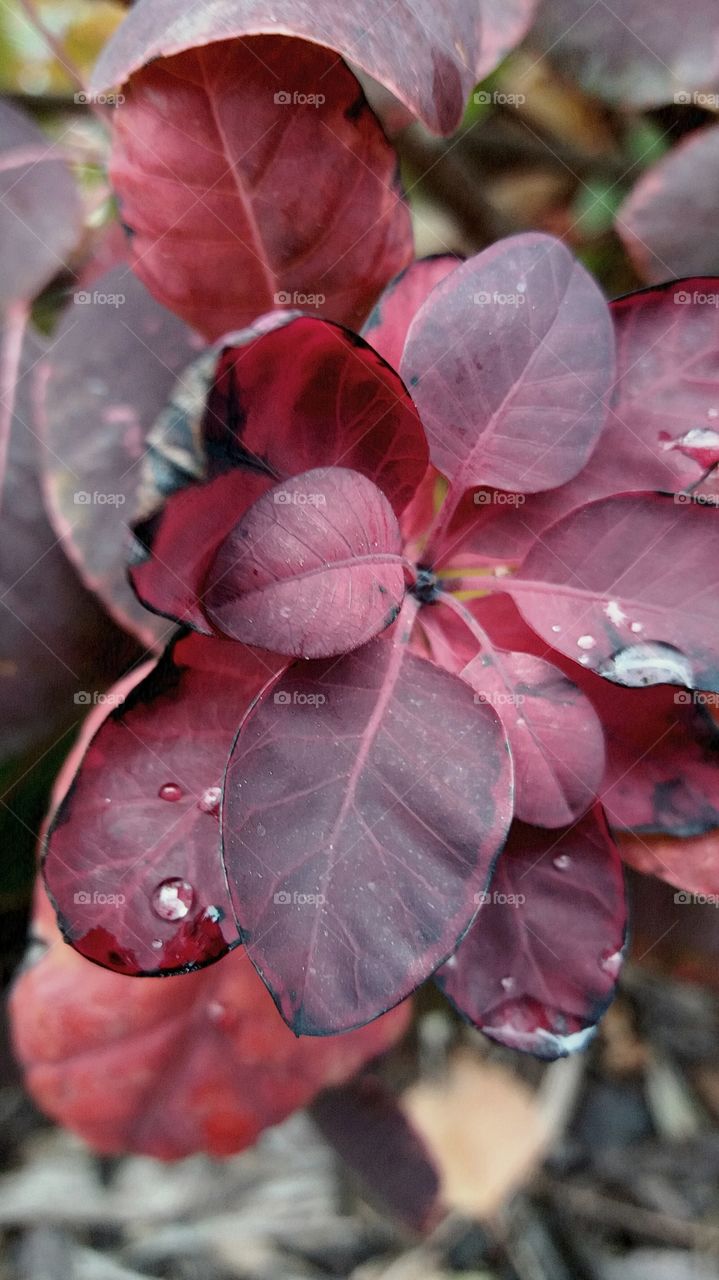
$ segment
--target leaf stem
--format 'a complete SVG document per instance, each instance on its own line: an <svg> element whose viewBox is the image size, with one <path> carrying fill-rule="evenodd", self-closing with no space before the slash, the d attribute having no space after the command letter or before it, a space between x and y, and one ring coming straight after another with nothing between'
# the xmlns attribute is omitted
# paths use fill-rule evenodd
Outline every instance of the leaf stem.
<svg viewBox="0 0 719 1280"><path fill-rule="evenodd" d="M29 302L17 301L10 304L7 310L2 341L0 345L0 507L4 489L18 378L19 374L24 336L29 316Z"/></svg>

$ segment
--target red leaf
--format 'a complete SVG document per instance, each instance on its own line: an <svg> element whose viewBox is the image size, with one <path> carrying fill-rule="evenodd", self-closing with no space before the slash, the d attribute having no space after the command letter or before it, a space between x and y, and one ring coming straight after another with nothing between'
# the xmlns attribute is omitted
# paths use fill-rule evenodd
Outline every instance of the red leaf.
<svg viewBox="0 0 719 1280"><path fill-rule="evenodd" d="M337 467L310 471L278 485L258 499L219 547L202 593L205 612L215 628L228 637L291 656L317 658L340 654L367 642L397 618L405 588L400 532L393 510L379 489L360 473Z"/></svg>
<svg viewBox="0 0 719 1280"><path fill-rule="evenodd" d="M641 277L654 284L670 277L704 275L719 272L719 237L716 232L715 195L719 178L719 128L709 127L692 133L640 179L617 213L616 227ZM715 73L719 74L719 56ZM716 309L718 302L708 304Z"/></svg>
<svg viewBox="0 0 719 1280"><path fill-rule="evenodd" d="M683 903L690 901L689 895L698 895L700 903L703 896L711 895L714 906L719 898L719 832L715 829L705 834L687 839L680 839L657 835L638 835L622 834L619 839L620 854L626 863L644 874L655 876L684 891L677 899Z"/></svg>
<svg viewBox="0 0 719 1280"><path fill-rule="evenodd" d="M293 36L332 48L390 90L435 132L451 133L461 122L465 101L476 80L485 77L523 36L534 11L534 0L484 0L468 7L464 0L446 0L440 7L425 0L399 0L389 10L384 0L347 0L341 5L318 0L311 7L296 0L241 0L221 0L209 7L198 6L187 0L139 0L105 49L95 69L94 88L107 89L153 58L221 39L263 33Z"/></svg>
<svg viewBox="0 0 719 1280"><path fill-rule="evenodd" d="M49 907L42 899L33 926L48 948L40 960L20 974L10 1001L16 1052L25 1070L27 1087L42 1110L106 1155L130 1151L172 1161L198 1152L225 1157L252 1144L261 1131L309 1102L323 1086L340 1084L367 1060L389 1048L405 1031L411 1012L408 1004L368 1027L331 1040L297 1040L283 1024L256 973L241 950L226 957L222 965L166 982L134 982L91 965L61 942Z"/></svg>
<svg viewBox="0 0 719 1280"><path fill-rule="evenodd" d="M464 667L462 676L498 713L505 727L514 759L516 776L515 816L523 822L553 828L564 826L579 817L592 805L598 793L604 771L604 741L601 723L592 705L579 688L551 663L525 653L487 651Z"/></svg>
<svg viewBox="0 0 719 1280"><path fill-rule="evenodd" d="M121 203L123 221L131 232L131 265L152 293L191 325L213 339L242 326L276 306L316 307L319 313L359 328L381 288L413 255L410 216L395 181L396 155L368 107L355 76L326 49L265 37L247 42L223 42L150 65L134 75L125 91L126 100L116 113L111 178ZM311 200L307 188L308 164L311 171Z"/></svg>
<svg viewBox="0 0 719 1280"><path fill-rule="evenodd" d="M565 77L578 78L587 92L623 105L645 108L667 103L692 101L692 91L711 87L719 75L719 47L716 40L716 8L712 0L684 0L679 24L673 0L626 0L618 10L591 0L543 0L531 42L553 59Z"/></svg>
<svg viewBox="0 0 719 1280"><path fill-rule="evenodd" d="M586 464L607 416L602 400L611 385L613 372L613 342L609 312L596 284L558 240L529 233L503 240L456 269L434 289L410 327L400 371L416 403L429 436L432 461L459 491L486 484L527 494L564 484Z"/></svg>
<svg viewBox="0 0 719 1280"><path fill-rule="evenodd" d="M511 818L511 765L499 719L488 705L475 705L471 689L458 679L407 652L406 646L383 638L337 661L292 668L241 729L228 767L223 815L224 858L237 917L249 954L289 1024L300 1034L332 1033L367 1022L405 997L447 957L474 917L474 895L485 887Z"/></svg>
<svg viewBox="0 0 719 1280"><path fill-rule="evenodd" d="M126 267L118 267L92 283L84 304L72 306L64 313L54 333L52 348L38 369L44 473L49 510L55 528L82 577L120 623L151 645L168 629L140 606L127 581L128 524L134 517L147 435L182 369L196 354L202 342L177 318L157 304Z"/></svg>
<svg viewBox="0 0 719 1280"><path fill-rule="evenodd" d="M626 929L626 905L620 859L599 808L573 826L551 833L516 823L476 922L457 952L436 977L441 988L464 1016L498 1042L552 1060L585 1046L612 997L621 966Z"/></svg>
<svg viewBox="0 0 719 1280"><path fill-rule="evenodd" d="M280 658L259 657L230 643L192 637L180 640L142 680L133 677L107 695L112 710L90 742L74 783L57 812L48 839L43 872L66 938L79 952L105 967L133 975L185 971L216 960L238 941L222 867L218 818L222 777L236 727L252 698L282 665Z"/></svg>
<svg viewBox="0 0 719 1280"><path fill-rule="evenodd" d="M460 262L458 258L448 255L440 255L415 261L401 274L389 284L377 302L362 331L364 337L392 368L399 369L408 330L415 315L436 285L458 267Z"/></svg>
<svg viewBox="0 0 719 1280"><path fill-rule="evenodd" d="M239 335L215 357L205 356L194 370L188 371L152 435L147 467L163 509L138 529L137 557L130 576L141 599L154 610L207 629L196 601L218 548L247 509L273 483L316 468L338 465L357 471L374 482L399 514L411 499L427 468L427 445L418 415L397 374L361 339L326 321L267 317Z"/></svg>
<svg viewBox="0 0 719 1280"><path fill-rule="evenodd" d="M682 685L700 689L719 689L718 639L719 635L719 561L712 554L712 539L717 530L716 512L709 506L677 504L668 496L618 497L589 504L550 527L530 551L519 570L520 582L508 577L505 584L529 624L553 647L608 679L630 687L660 684Z"/></svg>
<svg viewBox="0 0 719 1280"><path fill-rule="evenodd" d="M31 300L57 275L68 268L68 257L79 241L82 229L82 208L74 181L56 146L22 113L3 100L0 104L0 242L2 246L2 271L0 275L0 309L17 300Z"/></svg>

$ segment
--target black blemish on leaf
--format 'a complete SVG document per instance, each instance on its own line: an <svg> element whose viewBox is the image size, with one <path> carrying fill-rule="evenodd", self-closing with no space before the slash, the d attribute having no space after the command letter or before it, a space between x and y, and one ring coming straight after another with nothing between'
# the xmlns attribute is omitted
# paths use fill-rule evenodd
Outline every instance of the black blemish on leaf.
<svg viewBox="0 0 719 1280"><path fill-rule="evenodd" d="M359 94L357 97L344 112L344 117L348 122L355 123L369 106L363 94Z"/></svg>

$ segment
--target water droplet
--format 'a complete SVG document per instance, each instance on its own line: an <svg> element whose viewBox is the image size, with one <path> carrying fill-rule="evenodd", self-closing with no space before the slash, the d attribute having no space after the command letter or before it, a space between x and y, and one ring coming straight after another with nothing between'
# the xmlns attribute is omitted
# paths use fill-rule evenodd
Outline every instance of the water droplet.
<svg viewBox="0 0 719 1280"><path fill-rule="evenodd" d="M557 633L561 632L561 626L557 624L553 624L551 628L552 632Z"/></svg>
<svg viewBox="0 0 719 1280"><path fill-rule="evenodd" d="M258 823L256 827L256 834L263 838L266 834L266 827L262 823Z"/></svg>
<svg viewBox="0 0 719 1280"><path fill-rule="evenodd" d="M600 968L613 979L617 978L622 967L623 959L623 953L621 949L613 952L609 951L604 952L600 959Z"/></svg>
<svg viewBox="0 0 719 1280"><path fill-rule="evenodd" d="M209 813L215 813L219 807L221 796L221 788L218 786L213 786L204 791L199 801L199 807L202 812Z"/></svg>
<svg viewBox="0 0 719 1280"><path fill-rule="evenodd" d="M691 686L693 673L690 660L673 646L660 642L647 641L626 647L615 654L600 666L599 675L629 687L643 687L664 684Z"/></svg>
<svg viewBox="0 0 719 1280"><path fill-rule="evenodd" d="M714 407L712 407L707 410L707 417L711 419L715 419L715 418L719 417L719 411Z"/></svg>
<svg viewBox="0 0 719 1280"><path fill-rule="evenodd" d="M194 890L188 882L178 877L167 879L159 884L153 892L151 902L153 911L159 918L169 921L176 921L184 918L191 909L194 899Z"/></svg>
<svg viewBox="0 0 719 1280"><path fill-rule="evenodd" d="M640 633L643 629L643 624L639 622L635 622L631 624L631 631L636 634Z"/></svg>
<svg viewBox="0 0 719 1280"><path fill-rule="evenodd" d="M162 785L159 789L158 794L159 798L169 802L178 802L183 796L183 792L179 785L175 783L168 782Z"/></svg>
<svg viewBox="0 0 719 1280"><path fill-rule="evenodd" d="M618 601L613 600L608 602L604 609L605 613L612 623L618 626L625 621L627 616L621 607Z"/></svg>
<svg viewBox="0 0 719 1280"><path fill-rule="evenodd" d="M225 1006L220 1002L216 1000L211 1000L207 1006L207 1013L210 1020L214 1022L220 1021L225 1013Z"/></svg>
<svg viewBox="0 0 719 1280"><path fill-rule="evenodd" d="M280 609L280 616L285 619L289 618L291 615L291 609L288 607L284 607Z"/></svg>
<svg viewBox="0 0 719 1280"><path fill-rule="evenodd" d="M505 991L509 992L512 991L516 984L515 980L512 976L508 976L501 979L501 985Z"/></svg>
<svg viewBox="0 0 719 1280"><path fill-rule="evenodd" d="M584 654L579 657L580 664L585 666L589 664L590 660L588 655Z"/></svg>
<svg viewBox="0 0 719 1280"><path fill-rule="evenodd" d="M218 923L224 918L224 913L222 909L215 905L209 905L204 914L205 918L214 923Z"/></svg>
<svg viewBox="0 0 719 1280"><path fill-rule="evenodd" d="M162 939L154 939L152 942L152 948L157 950L162 948L163 944Z"/></svg>
<svg viewBox="0 0 719 1280"><path fill-rule="evenodd" d="M522 280L523 281L518 282L516 287L516 291L521 294L525 293L527 288L526 281Z"/></svg>
<svg viewBox="0 0 719 1280"><path fill-rule="evenodd" d="M577 643L578 647L585 650L593 648L596 643L595 639L590 635L583 635L578 638Z"/></svg>
<svg viewBox="0 0 719 1280"><path fill-rule="evenodd" d="M553 859L553 864L556 869L561 870L566 870L571 864L571 858L565 854L560 854Z"/></svg>

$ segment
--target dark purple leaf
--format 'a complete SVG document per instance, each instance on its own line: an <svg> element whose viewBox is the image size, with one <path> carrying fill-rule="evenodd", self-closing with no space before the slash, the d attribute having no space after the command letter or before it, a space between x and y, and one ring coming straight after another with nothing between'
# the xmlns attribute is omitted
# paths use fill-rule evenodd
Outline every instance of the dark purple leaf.
<svg viewBox="0 0 719 1280"><path fill-rule="evenodd" d="M678 503L669 497L648 495L611 498L586 505L549 528L534 546L518 571L524 586L508 577L505 583L527 621L550 646L610 680L631 687L660 684L682 685L698 689L719 689L719 560L713 551L719 524L719 515L712 506Z"/></svg>
<svg viewBox="0 0 719 1280"><path fill-rule="evenodd" d="M294 36L333 49L383 85L436 132L450 133L459 125L467 96L477 80L487 75L523 35L534 11L534 0L480 0L469 7L464 0L445 0L441 7L428 0L399 0L389 10L384 0L348 0L340 6L329 0L318 0L310 6L298 0L219 0L211 6L198 6L189 0L139 0L104 50L92 80L97 90L125 81L131 73L154 58L220 40L263 33Z"/></svg>
<svg viewBox="0 0 719 1280"><path fill-rule="evenodd" d="M602 725L591 703L576 685L551 663L526 653L486 650L461 671L461 675L475 690L480 698L489 702L499 714L507 733L515 764L515 816L523 822L553 828L564 826L580 816L593 804L602 780L605 764Z"/></svg>
<svg viewBox="0 0 719 1280"><path fill-rule="evenodd" d="M533 232L503 240L456 269L434 289L410 327L400 371L416 403L429 436L431 459L459 492L475 486L491 486L527 493L550 489L570 479L586 464L607 416L603 398L613 382L613 340L610 315L597 285L560 242Z"/></svg>
<svg viewBox="0 0 719 1280"><path fill-rule="evenodd" d="M435 1224L439 1213L439 1176L425 1143L389 1091L374 1076L361 1076L356 1080L320 1094L311 1107L312 1119L383 1212L388 1212L414 1231L426 1231Z"/></svg>
<svg viewBox="0 0 719 1280"><path fill-rule="evenodd" d="M692 102L692 92L713 87L719 75L719 50L716 7L711 0L683 0L680 22L674 0L627 0L615 7L592 0L542 0L531 44L547 53L565 76L578 79L589 93L623 105L644 108L674 102Z"/></svg>
<svg viewBox="0 0 719 1280"><path fill-rule="evenodd" d="M176 317L155 302L127 267L117 267L80 293L61 318L46 359L38 367L39 421L45 447L42 456L50 516L57 532L87 585L99 595L108 610L149 645L169 629L140 606L127 581L128 523L134 518L148 432L165 404L180 372L196 355L201 343Z"/></svg>
<svg viewBox="0 0 719 1280"><path fill-rule="evenodd" d="M501 724L491 707L475 703L470 686L411 654L395 636L378 640L339 660L293 667L241 728L228 768L223 811L224 858L238 923L249 954L273 994L281 1013L298 1034L324 1034L363 1024L404 998L448 956L473 919L476 894L484 889L511 818L511 765Z"/></svg>
<svg viewBox="0 0 719 1280"><path fill-rule="evenodd" d="M616 227L641 277L653 284L674 277L719 273L719 236L715 215L717 186L719 182L719 127L710 127L692 133L641 178L619 210L616 219ZM712 307L719 305L719 294L714 290ZM719 74L719 54L716 54L717 74ZM719 41L719 26L715 35Z"/></svg>
<svg viewBox="0 0 719 1280"><path fill-rule="evenodd" d="M397 618L404 595L405 585L399 526L388 500L372 482L358 472L336 467L306 472L270 490L258 499L219 547L203 590L203 608L212 625L225 636L291 656L315 659L337 655L366 643Z"/></svg>
<svg viewBox="0 0 719 1280"><path fill-rule="evenodd" d="M68 257L79 242L82 228L82 209L74 181L56 145L38 129L34 123L5 100L0 105L0 242L2 246L2 270L0 274L0 310L16 300L31 300L59 273L68 269Z"/></svg>
<svg viewBox="0 0 719 1280"><path fill-rule="evenodd" d="M22 325L8 346L7 328L0 339L4 366L10 377L0 411L5 418L9 436L7 475L2 505L3 536L0 545L0 627L3 635L0 656L0 759L17 755L75 723L84 714L85 706L137 656L136 646L113 625L79 581L47 519L40 486L36 437L29 424L32 420L31 389L33 369L47 349L31 332L23 338Z"/></svg>
<svg viewBox="0 0 719 1280"><path fill-rule="evenodd" d="M264 38L215 44L151 64L135 74L125 88L125 101L116 112L111 177L130 236L130 264L155 297L212 340L275 308L300 307L359 328L382 287L412 259L412 235L409 214L396 179L396 155L367 104L356 77L328 50L287 40Z"/></svg>
<svg viewBox="0 0 719 1280"><path fill-rule="evenodd" d="M79 952L105 967L127 974L162 974L192 969L216 960L238 941L220 855L219 810L223 773L237 724L255 695L282 666L282 660L218 640L193 636L180 640L132 690L124 686L108 695L110 713L91 741L73 785L56 814L47 842L43 873L65 936Z"/></svg>
<svg viewBox="0 0 719 1280"><path fill-rule="evenodd" d="M621 967L626 929L626 908L621 862L599 808L572 826L552 833L516 823L474 926L455 954L436 977L441 988L465 1017L498 1042L551 1060L585 1046L612 997Z"/></svg>

